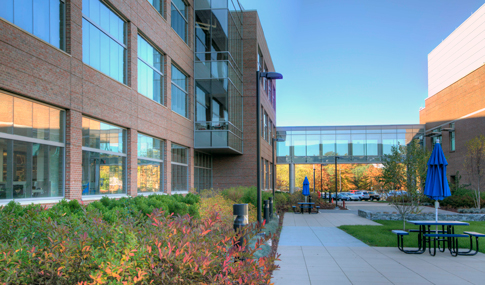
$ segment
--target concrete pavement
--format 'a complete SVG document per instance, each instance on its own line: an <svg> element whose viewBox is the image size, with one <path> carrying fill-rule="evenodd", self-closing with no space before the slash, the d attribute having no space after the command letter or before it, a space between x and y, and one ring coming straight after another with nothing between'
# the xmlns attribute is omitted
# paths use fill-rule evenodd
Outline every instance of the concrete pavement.
<svg viewBox="0 0 485 285"><path fill-rule="evenodd" d="M400 252L397 248L371 247L337 228L341 225L358 225L380 226L375 222L359 217L349 211L328 211L322 210L320 214L301 214L286 213L278 248L281 261L277 262L281 268L274 272L272 281L277 285L294 284L302 285L311 284L454 284L485 284L485 255L480 253L473 257L466 256L452 257L448 252L438 253L434 258L427 253L419 255L410 255Z"/></svg>

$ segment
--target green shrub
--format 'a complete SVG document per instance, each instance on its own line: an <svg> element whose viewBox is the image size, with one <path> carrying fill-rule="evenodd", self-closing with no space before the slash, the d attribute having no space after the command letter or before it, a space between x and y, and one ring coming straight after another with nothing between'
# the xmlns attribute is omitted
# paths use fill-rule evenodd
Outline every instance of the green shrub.
<svg viewBox="0 0 485 285"><path fill-rule="evenodd" d="M0 209L0 284L187 284L269 284L272 272L277 267L274 265L275 255L254 260L253 256L261 244L243 251L231 246L233 241L238 239L231 226L223 223L217 213L213 213L204 218L196 219L189 216L168 216L157 209L147 218L137 218L132 215L130 207L135 205L135 199L127 198L120 201L104 200L87 207L64 202L53 211L37 206L21 207L17 204L10 204ZM158 201L168 201L185 211L196 204L185 204L175 199L162 198ZM79 210L85 215L62 215L53 220L48 213L59 213L68 210L74 213ZM248 239L255 235L256 228L247 233ZM150 206L141 199L140 205Z"/></svg>

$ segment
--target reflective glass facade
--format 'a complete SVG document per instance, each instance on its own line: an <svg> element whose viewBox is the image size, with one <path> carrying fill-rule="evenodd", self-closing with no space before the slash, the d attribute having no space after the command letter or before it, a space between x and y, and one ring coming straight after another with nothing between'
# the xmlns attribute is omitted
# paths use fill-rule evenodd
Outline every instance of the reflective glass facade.
<svg viewBox="0 0 485 285"><path fill-rule="evenodd" d="M0 200L9 199L63 197L64 171L64 130L65 112L53 107L0 92Z"/></svg>
<svg viewBox="0 0 485 285"><path fill-rule="evenodd" d="M83 32L83 62L102 72L123 83L126 83L125 69L126 51L125 22L114 12L100 0L83 0L82 10L83 16L82 30Z"/></svg>
<svg viewBox="0 0 485 285"><path fill-rule="evenodd" d="M413 139L417 139L423 142L424 130L424 125L390 125L388 126L349 126L327 127L285 127L277 128L277 138L284 140L277 143L277 163L295 163L299 164L304 163L334 163L336 155L340 157L339 163L351 162L354 163L380 163L383 155L390 154L392 146L400 145L406 145Z"/></svg>
<svg viewBox="0 0 485 285"><path fill-rule="evenodd" d="M126 130L106 123L89 118L83 116L82 123L82 195L96 195L119 194L126 193L125 181L126 179L126 152L125 148Z"/></svg>
<svg viewBox="0 0 485 285"><path fill-rule="evenodd" d="M163 192L163 177L164 167L163 161L164 157L163 152L164 147L164 142L158 139L142 134L138 134L138 154L137 185L137 189L138 193L144 193Z"/></svg>
<svg viewBox="0 0 485 285"><path fill-rule="evenodd" d="M189 177L188 162L189 159L188 154L189 148L176 144L172 143L171 146L171 159L172 159L171 163L172 181L171 179L172 186L171 191L189 191L188 181Z"/></svg>
<svg viewBox="0 0 485 285"><path fill-rule="evenodd" d="M138 34L138 92L159 103L164 104L163 93L163 55L142 37Z"/></svg>
<svg viewBox="0 0 485 285"><path fill-rule="evenodd" d="M0 17L12 23L30 33L60 49L65 49L65 34L65 1L59 0L2 0L0 3Z"/></svg>
<svg viewBox="0 0 485 285"><path fill-rule="evenodd" d="M212 156L201 152L195 151L194 160L194 188L199 192L203 190L212 188Z"/></svg>
<svg viewBox="0 0 485 285"><path fill-rule="evenodd" d="M171 73L172 79L171 96L172 106L172 110L181 115L187 118L189 117L188 107L189 105L189 101L187 87L188 86L187 77L180 69L173 65L172 66Z"/></svg>
<svg viewBox="0 0 485 285"><path fill-rule="evenodd" d="M243 18L242 10L237 1L227 0L201 0L195 2L195 86L196 99L195 110L196 117L195 130L195 148L204 149L226 149L228 153L242 153L242 122L243 118L242 111L243 102L242 97L243 90L242 85L243 80L242 69L242 28Z"/></svg>
<svg viewBox="0 0 485 285"><path fill-rule="evenodd" d="M183 0L172 0L171 9L171 26L184 41L187 42L188 23L187 16L187 6Z"/></svg>

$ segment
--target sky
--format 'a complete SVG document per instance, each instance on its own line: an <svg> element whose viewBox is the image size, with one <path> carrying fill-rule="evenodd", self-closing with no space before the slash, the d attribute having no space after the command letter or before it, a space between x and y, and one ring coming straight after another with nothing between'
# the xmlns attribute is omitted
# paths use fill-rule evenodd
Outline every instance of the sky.
<svg viewBox="0 0 485 285"><path fill-rule="evenodd" d="M408 124L419 124L419 109L424 106L427 96L427 55L485 2L477 0L255 0L239 0L246 10L257 10L260 18L276 71L283 74L284 79L277 82L277 126L319 126L342 125Z"/></svg>

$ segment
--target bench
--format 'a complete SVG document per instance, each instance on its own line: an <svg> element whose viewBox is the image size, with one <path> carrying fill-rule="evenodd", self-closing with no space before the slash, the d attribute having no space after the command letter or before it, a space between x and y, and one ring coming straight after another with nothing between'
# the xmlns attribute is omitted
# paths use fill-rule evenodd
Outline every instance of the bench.
<svg viewBox="0 0 485 285"><path fill-rule="evenodd" d="M409 235L409 232L402 230L392 230L392 234L393 233L397 235L397 245L399 250L405 253L410 254L420 254L424 252L424 248L423 250L420 246L418 250L405 250L404 247L403 241L403 237Z"/></svg>
<svg viewBox="0 0 485 285"><path fill-rule="evenodd" d="M458 255L465 255L470 256L475 255L477 254L479 250L479 246L478 239L480 237L485 237L485 234L476 232L464 231L464 234L470 237L470 248L468 251L464 252L458 252ZM477 250L473 251L473 242L472 238L475 237L476 249Z"/></svg>
<svg viewBox="0 0 485 285"><path fill-rule="evenodd" d="M459 234L437 233L429 233L423 235L425 238L433 238L434 244L433 248L434 250L432 254L431 251L431 239L429 241L430 246L429 247L429 251L430 255L434 256L436 253L436 241L444 241L446 237L448 244L448 248L450 251L451 255L456 257L458 254L458 238L464 237L468 237L468 235L464 234ZM462 255L464 255L469 252L467 252Z"/></svg>
<svg viewBox="0 0 485 285"><path fill-rule="evenodd" d="M437 240L438 242L438 248L440 252L444 252L446 250L445 245L445 241L448 241L446 240ZM418 229L410 229L409 232L412 233L420 233L420 230ZM422 245L422 243L421 236L418 236L418 243L420 249ZM437 233L447 233L447 231L445 230L438 230ZM440 246L440 243L443 242L443 247ZM435 232L437 231L432 231ZM425 240L424 242L426 242Z"/></svg>
<svg viewBox="0 0 485 285"><path fill-rule="evenodd" d="M320 206L315 206L315 211L310 212L313 214L318 214L319 212Z"/></svg>
<svg viewBox="0 0 485 285"><path fill-rule="evenodd" d="M310 205L300 204L300 211L302 215L304 213L304 209L308 209L308 213L311 214L311 212L312 206Z"/></svg>
<svg viewBox="0 0 485 285"><path fill-rule="evenodd" d="M301 214L296 211L296 206L292 206L293 212L296 214Z"/></svg>

